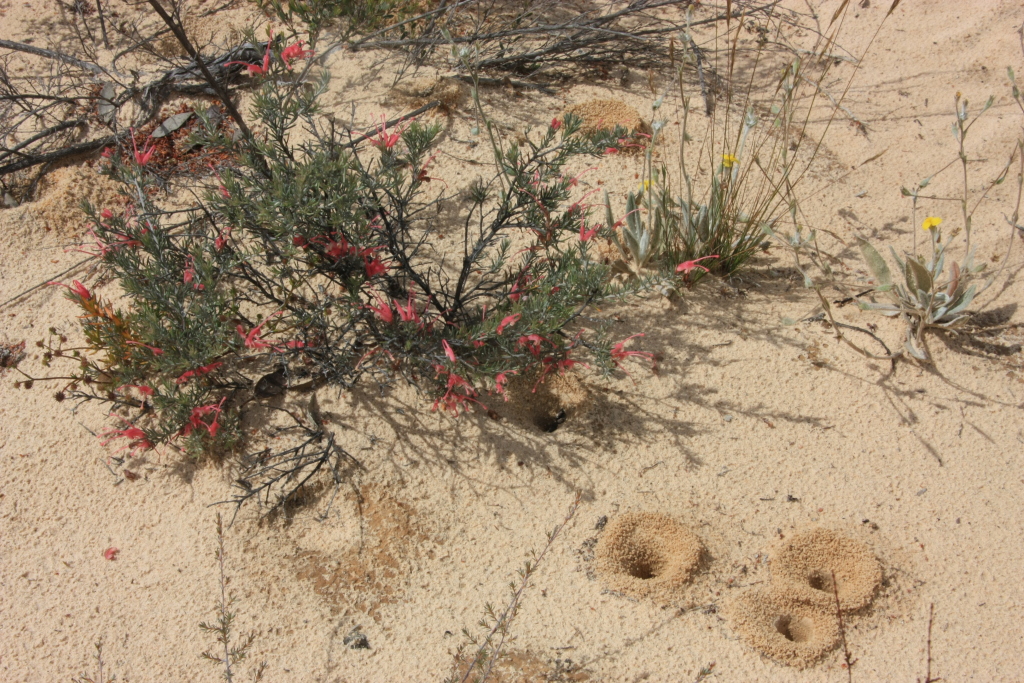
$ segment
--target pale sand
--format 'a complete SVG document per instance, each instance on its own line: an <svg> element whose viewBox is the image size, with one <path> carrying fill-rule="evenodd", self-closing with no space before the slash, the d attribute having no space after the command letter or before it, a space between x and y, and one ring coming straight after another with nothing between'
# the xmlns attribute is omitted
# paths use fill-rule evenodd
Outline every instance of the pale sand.
<svg viewBox="0 0 1024 683"><path fill-rule="evenodd" d="M584 503L535 576L514 627L513 658L500 680L542 680L568 658L583 669L564 680L687 681L711 661L721 680L802 682L846 679L838 649L806 669L783 666L753 650L726 616L735 596L772 585L768 551L800 531L819 525L864 543L882 565L883 584L869 607L846 619L856 681L912 681L923 677L929 604L935 603L932 673L946 680L1020 681L1024 596L1024 488L1021 351L997 357L985 346L930 340L935 367L868 361L841 345L817 322L781 327L782 317L801 318L816 305L777 248L731 284L708 278L675 305L660 298L619 310L618 336L645 333L632 347L662 354L656 377L639 365L611 384L588 377L549 392L574 406L564 425L551 434L532 427L529 406L496 406L504 420L475 413L457 420L429 412L429 402L408 387L318 395L341 441L367 468L343 489L323 523L310 510L262 527L246 509L227 535L227 562L240 632L258 631L252 660L267 660L270 681L438 681L447 673L463 626L474 627L486 603L505 604L509 581L531 548L540 548L579 488ZM102 464L111 455L90 433L106 426L101 406L56 404L51 385L16 391L9 371L0 385L0 680L63 681L87 668L94 641L103 638L109 669L130 681L216 681L219 671L198 655L214 643L196 624L215 618L214 503L230 495L230 471L210 465L190 469L171 452L147 454L131 467L143 477L121 482ZM1022 115L1009 96L1005 67L1024 68L1016 27L1020 3L945 1L903 4L885 24L844 105L868 125L866 136L838 118L822 153L832 166L803 189L827 186L803 206L809 221L851 243L855 231L904 249L911 239L910 204L899 192L954 159L952 102L959 89L976 109L993 93L996 105L972 130L978 185L997 174L1021 130ZM594 568L595 523L627 511L665 514L697 534L707 558L687 601L665 604L608 593ZM0 301L70 266L82 255L63 250L75 228L45 230L39 211L64 200L54 197L0 213ZM574 86L554 97L484 93L502 123L543 125L572 103L617 97L646 115L651 104L645 76L637 75L623 88L616 79ZM0 311L0 341L29 341L25 369L41 374L32 345L52 325L75 334L76 314L58 289L46 288ZM327 101L346 122L354 98L361 123L371 122L389 100L389 75L365 71L373 56L336 54L328 63L335 77ZM1008 341L1020 344L1021 243L1001 283L979 298ZM974 218L979 257L987 261L1005 251L1014 171ZM585 178L619 195L635 185L640 157L605 157ZM890 3L872 0L867 10L854 6L840 42L858 55ZM27 17L51 10L38 1L0 4L1 37L23 38ZM902 344L899 324L847 306L836 311L850 324L875 323L891 348ZM479 168L440 157L436 175L466 183ZM342 639L360 624L371 649L348 649ZM454 113L455 138L468 139L465 105ZM955 192L956 174L947 172L935 192ZM850 268L864 270L855 248L842 253ZM482 152L455 145L456 154L483 159ZM121 550L115 561L102 557L109 546ZM819 12L826 24L836 2ZM952 224L956 208L941 208Z"/></svg>

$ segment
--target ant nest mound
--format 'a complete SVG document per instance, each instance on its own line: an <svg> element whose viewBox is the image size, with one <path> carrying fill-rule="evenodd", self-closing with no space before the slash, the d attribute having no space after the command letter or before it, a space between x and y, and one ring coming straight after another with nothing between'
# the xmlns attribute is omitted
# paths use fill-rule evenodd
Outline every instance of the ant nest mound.
<svg viewBox="0 0 1024 683"><path fill-rule="evenodd" d="M570 106L558 117L562 119L571 114L582 118L581 132L591 133L603 130L612 130L617 126L621 126L633 134L650 132L649 127L636 109L619 100L610 99L606 100L592 100Z"/></svg>
<svg viewBox="0 0 1024 683"><path fill-rule="evenodd" d="M596 568L609 589L637 599L650 597L669 600L690 584L700 567L704 550L700 539L686 527L668 516L655 513L639 512L619 515L608 524L596 548Z"/></svg>
<svg viewBox="0 0 1024 683"><path fill-rule="evenodd" d="M575 421L586 412L591 400L590 392L574 372L568 371L564 374L551 374L539 381L538 373L531 373L524 377L512 377L506 386L506 402L494 401L489 404L496 408L495 412L517 425L527 429L534 429L547 433L555 432L569 420Z"/></svg>
<svg viewBox="0 0 1024 683"><path fill-rule="evenodd" d="M770 551L770 564L773 582L777 591L783 592L796 599L819 604L834 611L837 592L843 611L854 611L867 607L873 600L882 582L882 570L880 562L868 546L862 542L825 528L814 528L799 533L780 543Z"/></svg>
<svg viewBox="0 0 1024 683"><path fill-rule="evenodd" d="M99 210L109 208L118 211L122 205L117 183L91 167L67 166L53 171L42 178L39 185L39 199L33 204L32 213L36 220L42 223L46 230L58 229L63 235L87 228L87 218L81 210L81 202L85 199Z"/></svg>
<svg viewBox="0 0 1024 683"><path fill-rule="evenodd" d="M801 668L814 664L838 645L840 636L835 611L829 611L819 604L799 600L782 593L760 589L752 589L740 594L726 606L725 615L740 638L750 646L779 663Z"/></svg>

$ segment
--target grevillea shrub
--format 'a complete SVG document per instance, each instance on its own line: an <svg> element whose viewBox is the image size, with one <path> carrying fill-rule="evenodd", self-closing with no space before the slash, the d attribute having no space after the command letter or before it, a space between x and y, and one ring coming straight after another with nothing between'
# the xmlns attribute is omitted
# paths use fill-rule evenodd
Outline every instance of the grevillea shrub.
<svg viewBox="0 0 1024 683"><path fill-rule="evenodd" d="M636 291L611 286L608 269L588 252L595 238L608 228L588 224L588 210L565 166L580 155L598 156L618 144L617 132L582 135L578 119L556 120L518 143L491 137L496 166L457 195L432 170L441 128L414 121L379 126L369 137L342 134L318 110L318 97L326 90L326 75L311 79L282 56L281 44L272 42L273 51L252 77L261 79L251 112L254 140L235 144L212 133L204 144L231 147L237 162L217 168L192 208L172 211L160 207L158 179L148 168L145 143L123 156L108 154L104 171L122 183L125 207L87 207L97 254L124 295L115 306L76 283L67 295L81 306L88 349L78 357L79 371L64 395L112 402L120 420L105 436L136 451L169 442L194 455L239 443L239 414L251 400L290 388L332 385L346 389L367 376L383 384L405 379L431 394L425 405L457 415L479 403L499 400L511 375L530 375L534 382L582 363L605 373L630 355L649 356L602 338L602 324L587 313L595 302ZM459 214L441 221L442 202Z"/></svg>

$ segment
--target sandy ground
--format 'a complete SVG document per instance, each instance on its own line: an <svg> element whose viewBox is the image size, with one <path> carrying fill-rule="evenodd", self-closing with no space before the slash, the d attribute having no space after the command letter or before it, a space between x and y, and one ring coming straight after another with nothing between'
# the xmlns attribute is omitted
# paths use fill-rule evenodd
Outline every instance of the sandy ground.
<svg viewBox="0 0 1024 683"><path fill-rule="evenodd" d="M256 631L252 661L267 660L270 681L440 681L448 672L464 626L474 627L487 603L505 604L508 580L582 492L580 509L550 550L526 596L499 680L688 681L713 661L716 680L796 681L845 680L841 647L805 670L777 663L750 646L731 617L738 597L778 585L769 559L781 543L819 525L877 557L883 582L870 607L845 618L855 681L923 680L929 608L934 603L932 674L948 681L1020 681L1024 596L1024 467L1022 463L1021 244L1016 244L1005 277L975 303L1001 331L986 339L931 336L932 366L865 360L816 322L783 327L782 318L804 318L816 302L775 249L732 282L707 279L677 302L655 299L617 310L621 335L647 334L637 347L662 354L657 376L637 365L630 378L553 383L545 400L576 406L561 429L545 434L532 424L529 404L498 422L478 413L457 420L435 414L411 388L319 393L339 437L366 468L344 486L325 521L308 511L262 526L247 510L226 533L226 563L239 632ZM213 506L229 495L231 472L213 465L186 467L169 452L149 453L132 466L140 479L126 482L103 465L111 455L92 434L106 425L101 407L58 404L46 384L18 391L9 371L0 385L0 680L62 681L89 668L93 644L102 639L108 670L129 681L213 681L221 672L199 655L215 643L197 624L214 619L218 587ZM866 125L866 135L843 119L832 127L824 154L831 165L807 185L806 220L849 241L856 232L904 249L911 239L910 203L898 192L954 159L952 102L957 90L978 106L992 93L996 103L973 131L977 186L998 174L1021 130L1022 117L1009 95L1006 66L1024 71L1017 26L1021 2L905 2L884 25L844 104ZM666 514L698 536L705 558L685 594L668 601L609 592L593 558L605 522L630 511ZM72 265L82 255L64 250L78 228L43 219L69 196L105 196L88 169L69 170L36 203L0 211L0 301ZM646 78L566 87L556 97L487 95L499 118L537 125L570 103L611 96L650 112ZM367 122L378 112L402 110L366 55L332 55L330 104ZM51 325L75 333L75 313L56 288L44 288L0 310L0 341L35 343ZM974 223L980 258L997 260L1005 253L1013 190L1009 181L981 205ZM858 55L889 6L875 0L859 3L844 29L842 45ZM593 176L618 194L635 182L638 158L605 158ZM0 3L2 37L18 38L30 14L48 2ZM847 306L837 313L850 324L874 323L890 346L902 343L899 324ZM437 169L449 178L475 169L449 157ZM342 641L358 625L370 648L350 649ZM451 135L465 139L469 120L456 112ZM954 192L956 177L942 177L935 192ZM853 248L843 254L853 270L864 268ZM32 352L23 367L40 370Z"/></svg>

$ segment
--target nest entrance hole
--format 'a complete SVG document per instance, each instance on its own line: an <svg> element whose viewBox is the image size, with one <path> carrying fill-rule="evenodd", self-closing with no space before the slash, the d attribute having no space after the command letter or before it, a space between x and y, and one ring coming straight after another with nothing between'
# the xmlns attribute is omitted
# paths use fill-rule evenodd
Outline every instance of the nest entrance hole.
<svg viewBox="0 0 1024 683"><path fill-rule="evenodd" d="M776 631L788 640L795 643L802 643L810 641L813 637L814 633L813 624L810 619L797 617L788 614L784 614L777 617L774 623Z"/></svg>
<svg viewBox="0 0 1024 683"><path fill-rule="evenodd" d="M816 590L826 592L831 595L834 591L834 585L833 578L830 572L820 570L816 570L809 573L808 578L808 583L810 587Z"/></svg>

